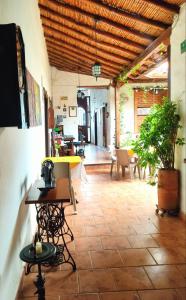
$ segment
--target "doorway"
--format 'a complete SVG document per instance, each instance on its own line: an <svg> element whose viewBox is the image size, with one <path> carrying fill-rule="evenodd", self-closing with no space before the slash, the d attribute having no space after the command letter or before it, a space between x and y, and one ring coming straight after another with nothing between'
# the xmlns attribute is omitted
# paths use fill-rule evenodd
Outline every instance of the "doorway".
<svg viewBox="0 0 186 300"><path fill-rule="evenodd" d="M80 140L81 142L82 138L86 143L90 143L90 96L85 96L83 92L81 92L79 96L78 98L77 96L78 110L78 140Z"/></svg>

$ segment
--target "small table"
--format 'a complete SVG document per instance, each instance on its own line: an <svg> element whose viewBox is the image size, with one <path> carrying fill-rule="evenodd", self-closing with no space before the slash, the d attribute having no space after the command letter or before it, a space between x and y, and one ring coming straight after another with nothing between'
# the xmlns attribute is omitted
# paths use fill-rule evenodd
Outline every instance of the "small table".
<svg viewBox="0 0 186 300"><path fill-rule="evenodd" d="M73 142L75 138L73 136L69 135L64 135L63 137L63 141L67 143L66 144L68 147L69 151L69 155L74 155L74 149Z"/></svg>
<svg viewBox="0 0 186 300"><path fill-rule="evenodd" d="M45 288L44 286L45 280L42 276L41 269L41 264L44 263L49 263L54 257L56 252L56 248L53 244L49 243L42 243L42 253L40 254L36 254L35 246L34 244L30 244L22 249L20 253L20 259L25 262L32 265L38 264L38 272L37 279L34 283L37 289L35 293L36 294L38 294L38 300L45 300Z"/></svg>
<svg viewBox="0 0 186 300"><path fill-rule="evenodd" d="M70 201L69 196L68 187L67 183L65 187L65 180L63 180L63 186L57 185L44 194L37 188L41 186L41 180L36 180L34 184L31 188L28 195L27 199L25 200L25 204L35 204L37 214L36 218L38 226L38 233L42 240L47 240L47 242L50 242L56 246L56 259L50 265L57 265L65 263L69 263L73 268L74 272L76 269L76 265L74 260L68 249L64 236L64 235L68 235L72 241L74 238L73 234L66 220L64 211L63 202ZM61 245L59 241L63 243Z"/></svg>

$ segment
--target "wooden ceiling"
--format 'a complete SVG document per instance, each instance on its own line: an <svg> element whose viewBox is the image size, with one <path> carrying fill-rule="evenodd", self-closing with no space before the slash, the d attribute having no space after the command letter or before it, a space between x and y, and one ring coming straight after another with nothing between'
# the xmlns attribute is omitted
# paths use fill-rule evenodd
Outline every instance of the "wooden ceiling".
<svg viewBox="0 0 186 300"><path fill-rule="evenodd" d="M173 21L174 15L179 13L179 6L186 0L168 0L164 1L158 0L38 0L40 12L47 48L50 64L60 70L82 74L91 75L91 67L95 62L99 62L102 67L101 77L115 79L122 74L132 81L146 80L144 74L150 69L167 58L167 48L169 44L169 38L171 31L170 27Z"/></svg>

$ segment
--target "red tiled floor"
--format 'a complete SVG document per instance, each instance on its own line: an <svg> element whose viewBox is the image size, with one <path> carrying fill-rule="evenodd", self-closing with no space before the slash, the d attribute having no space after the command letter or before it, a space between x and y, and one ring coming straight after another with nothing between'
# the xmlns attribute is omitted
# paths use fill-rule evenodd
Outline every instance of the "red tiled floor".
<svg viewBox="0 0 186 300"><path fill-rule="evenodd" d="M109 177L109 170L105 168L103 174L94 175L92 171L88 178L88 182L80 186L77 192L78 204L78 215L73 215L73 207L68 205L65 210L67 221L74 233L75 239L72 243L68 238L68 247L77 264L77 271L73 273L70 265L66 264L45 273L46 300L163 300L186 300L186 226L177 218L155 216L154 210L157 199L156 187L152 187L137 179L131 180L127 177L119 181ZM23 277L23 281L17 300L37 299L34 296L35 287L33 283L37 273L32 273Z"/></svg>
<svg viewBox="0 0 186 300"><path fill-rule="evenodd" d="M171 289L167 290L159 290L143 291L139 291L140 299L143 300L179 300L179 299L181 300L178 295L176 291Z"/></svg>
<svg viewBox="0 0 186 300"><path fill-rule="evenodd" d="M158 264L169 264L182 263L186 263L186 258L183 257L179 252L177 247L173 248L149 248L149 251L155 260Z"/></svg>
<svg viewBox="0 0 186 300"><path fill-rule="evenodd" d="M104 250L100 251L90 251L90 253L93 265L93 268L104 268L115 267L119 267L123 266L123 264L120 256L118 252L119 251L113 250Z"/></svg>
<svg viewBox="0 0 186 300"><path fill-rule="evenodd" d="M156 263L150 254L147 249L127 249L123 250L119 250L119 252L122 258L123 262L125 266L134 266L151 265L155 265Z"/></svg>
<svg viewBox="0 0 186 300"><path fill-rule="evenodd" d="M149 289L153 288L153 287L150 281L143 268L141 267L127 267L123 268L119 268L113 269L111 271L117 284L118 289L121 290L132 290Z"/></svg>
<svg viewBox="0 0 186 300"><path fill-rule="evenodd" d="M179 300L185 300L186 298L186 288L182 288L180 289L176 289L176 290L178 297Z"/></svg>
<svg viewBox="0 0 186 300"><path fill-rule="evenodd" d="M131 292L116 292L108 293L110 292L105 293L101 293L100 296L100 300L140 300L139 296L138 296L137 292L133 292L133 291Z"/></svg>
<svg viewBox="0 0 186 300"><path fill-rule="evenodd" d="M116 249L131 248L130 244L126 236L118 236L114 235L116 236L105 236L101 238L102 244L104 249Z"/></svg>
<svg viewBox="0 0 186 300"><path fill-rule="evenodd" d="M131 244L132 248L139 248L154 247L158 247L158 243L151 237L151 235L146 234L142 235L144 234L139 234L137 235L132 235L128 236L129 243Z"/></svg>
<svg viewBox="0 0 186 300"><path fill-rule="evenodd" d="M155 288L159 289L160 288L177 288L186 287L186 280L178 270L176 267L176 266L169 265L166 265L162 266L149 266L145 267L145 269Z"/></svg>
<svg viewBox="0 0 186 300"><path fill-rule="evenodd" d="M97 292L112 291L116 290L116 285L113 277L110 271L109 270L101 269L99 270L80 270L79 273L79 280L80 292Z"/></svg>
<svg viewBox="0 0 186 300"><path fill-rule="evenodd" d="M182 265L177 265L178 270L179 270L184 278L186 278L186 264Z"/></svg>
<svg viewBox="0 0 186 300"><path fill-rule="evenodd" d="M77 295L65 295L60 298L60 300L99 300L98 294L87 294L81 295L75 294Z"/></svg>
<svg viewBox="0 0 186 300"><path fill-rule="evenodd" d="M45 277L46 279L45 285L46 289L46 295L52 296L57 295L55 296L59 295L61 296L64 294L78 293L79 291L78 282L77 273L73 272L71 270L69 271L61 271L54 273L47 273Z"/></svg>

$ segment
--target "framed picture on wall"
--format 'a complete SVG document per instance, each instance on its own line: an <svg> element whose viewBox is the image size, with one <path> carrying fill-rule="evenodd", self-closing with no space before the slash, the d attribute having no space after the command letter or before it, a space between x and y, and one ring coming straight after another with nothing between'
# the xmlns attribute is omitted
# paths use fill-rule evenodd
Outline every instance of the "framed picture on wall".
<svg viewBox="0 0 186 300"><path fill-rule="evenodd" d="M69 117L77 117L77 106L69 106Z"/></svg>
<svg viewBox="0 0 186 300"><path fill-rule="evenodd" d="M149 114L150 113L150 109L152 108L149 107L138 107L137 110L137 116L145 116Z"/></svg>

